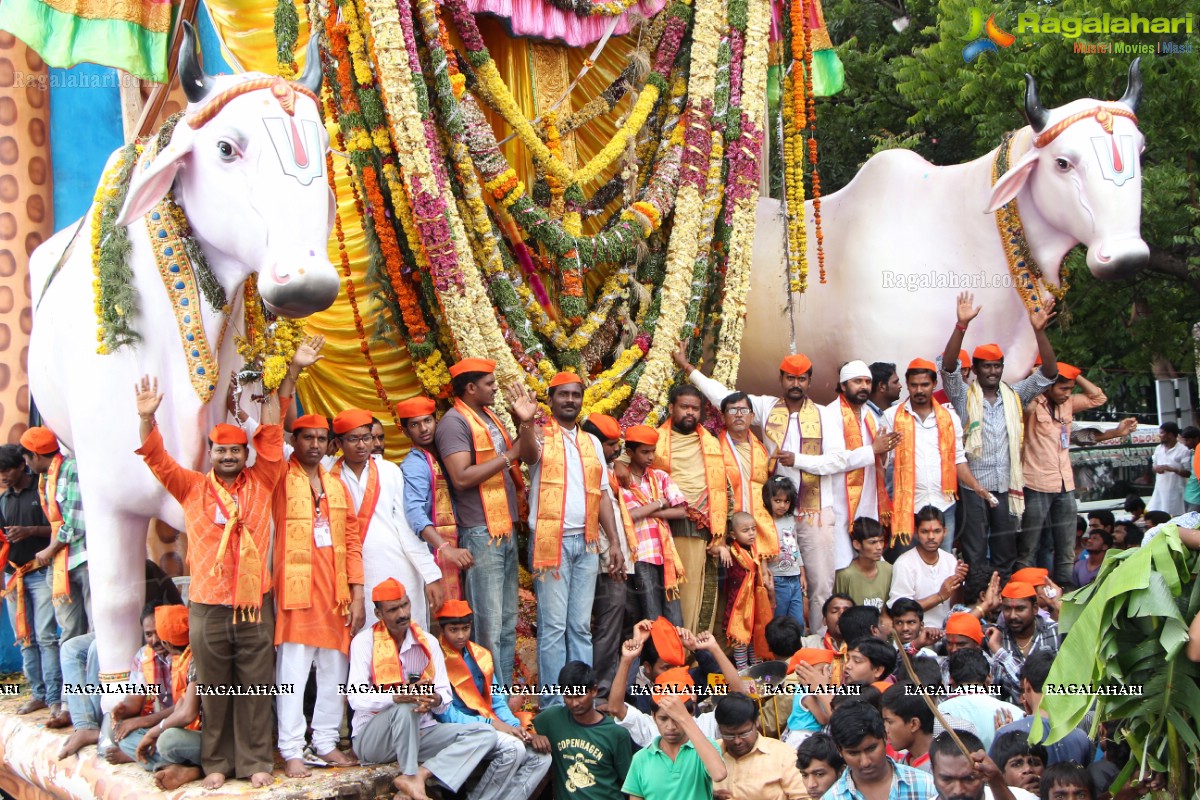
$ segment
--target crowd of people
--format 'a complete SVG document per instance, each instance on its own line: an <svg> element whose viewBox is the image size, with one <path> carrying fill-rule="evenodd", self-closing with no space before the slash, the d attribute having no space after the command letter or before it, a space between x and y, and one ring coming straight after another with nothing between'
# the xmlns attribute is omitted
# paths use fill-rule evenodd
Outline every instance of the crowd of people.
<svg viewBox="0 0 1200 800"><path fill-rule="evenodd" d="M1056 622L1065 592L1095 580L1108 549L1139 546L1148 526L1195 509L1200 497L1191 459L1200 431L1164 423L1152 463L1158 481L1148 510L1131 497L1128 523L1103 510L1079 516L1069 455L1073 415L1108 401L1078 368L1058 361L1045 332L1053 304L1031 314L1040 363L1020 382L1004 382L1004 353L992 343L961 349L979 307L964 293L944 353L906 364L848 362L840 367L838 396L826 406L808 397L813 364L801 353L781 359L778 395L749 395L722 385L675 355L685 379L671 391L665 420L654 428L583 412L584 378L564 371L548 382L548 415L526 389L497 386L494 361L465 357L450 368L453 405L440 416L435 398L412 397L394 408L412 448L398 465L384 458L383 425L366 409L345 409L329 418L296 408L295 382L320 356L320 336L302 342L277 393L266 396L257 421L238 409L209 432L210 472L189 470L170 454L155 420L163 399L153 375L141 379L129 407L142 421L139 456L185 511L188 571L186 604L169 572L147 560L144 639L126 674L100 675L90 620L86 524L74 462L47 428L29 428L19 444L0 447L6 595L31 695L18 714L50 708L49 727L73 727L60 759L93 745L112 763L137 762L166 790L197 779L215 789L230 777L271 784L277 749L286 779L309 776L312 766L395 763L398 796L424 800L433 786L482 800L533 798L548 778L555 798L677 800L1056 798L1103 797L1131 755L1112 720L1094 742L1085 724L1052 744L1035 722L1061 637ZM532 575L536 602L536 665L516 657L521 569ZM107 713L86 686L125 681L136 688ZM1186 515L1180 538L1200 549L1199 515ZM1134 427L1127 419L1093 440L1119 439ZM1128 798L1159 785L1154 775L1123 790ZM1200 660L1197 624L1187 656Z"/></svg>

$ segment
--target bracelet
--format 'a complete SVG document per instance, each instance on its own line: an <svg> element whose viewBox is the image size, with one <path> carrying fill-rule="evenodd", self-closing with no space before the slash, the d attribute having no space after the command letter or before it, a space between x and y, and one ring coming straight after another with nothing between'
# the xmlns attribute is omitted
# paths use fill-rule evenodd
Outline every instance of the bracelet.
<svg viewBox="0 0 1200 800"><path fill-rule="evenodd" d="M956 323L955 326L956 329L965 333L967 331L967 327L963 325L960 323Z"/></svg>
<svg viewBox="0 0 1200 800"><path fill-rule="evenodd" d="M512 464L511 460L506 453L502 453L501 456L504 461L506 469L512 469Z"/></svg>
<svg viewBox="0 0 1200 800"><path fill-rule="evenodd" d="M161 735L164 731L164 727L165 719L164 720L160 720L160 722L158 725L158 730Z"/></svg>

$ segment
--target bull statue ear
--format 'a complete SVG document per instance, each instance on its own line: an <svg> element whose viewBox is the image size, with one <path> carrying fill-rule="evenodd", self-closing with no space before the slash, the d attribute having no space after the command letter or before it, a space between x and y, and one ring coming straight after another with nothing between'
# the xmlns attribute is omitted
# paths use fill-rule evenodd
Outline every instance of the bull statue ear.
<svg viewBox="0 0 1200 800"><path fill-rule="evenodd" d="M1038 153L1036 149L1031 149L996 182L992 189L991 197L985 213L992 213L1013 199L1023 187L1037 164Z"/></svg>
<svg viewBox="0 0 1200 800"><path fill-rule="evenodd" d="M115 223L120 226L128 226L147 213L170 191L183 160L193 149L195 133L185 122L177 125L170 141L164 149L147 164L139 164L134 171L122 210Z"/></svg>

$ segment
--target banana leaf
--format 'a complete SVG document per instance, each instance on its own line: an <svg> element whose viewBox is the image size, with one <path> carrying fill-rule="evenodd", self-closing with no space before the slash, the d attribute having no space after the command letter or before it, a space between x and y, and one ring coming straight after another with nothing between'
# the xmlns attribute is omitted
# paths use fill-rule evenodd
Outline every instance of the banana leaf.
<svg viewBox="0 0 1200 800"><path fill-rule="evenodd" d="M1141 690L1139 695L1102 696L1043 693L1041 707L1049 715L1048 743L1060 740L1080 722L1095 703L1097 721L1123 719L1117 736L1131 744L1131 765L1120 773L1114 789L1150 770L1167 773L1172 797L1194 796L1197 788L1195 766L1200 760L1200 666L1184 656L1190 621L1200 609L1200 583L1196 576L1200 554L1188 550L1179 539L1176 525L1167 525L1142 547L1108 554L1093 584L1066 595L1059 622L1065 638L1047 679L1047 684L1084 683Z"/></svg>

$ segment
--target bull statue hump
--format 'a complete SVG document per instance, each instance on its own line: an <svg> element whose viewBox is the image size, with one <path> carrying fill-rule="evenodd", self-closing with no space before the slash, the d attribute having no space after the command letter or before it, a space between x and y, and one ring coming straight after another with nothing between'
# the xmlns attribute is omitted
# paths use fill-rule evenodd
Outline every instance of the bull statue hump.
<svg viewBox="0 0 1200 800"><path fill-rule="evenodd" d="M932 359L941 353L956 321L955 298L960 291L971 291L984 310L970 327L965 347L996 342L1005 352L1006 380L1025 376L1037 356L1026 307L1060 287L1060 267L1067 253L1080 243L1087 248L1087 266L1098 279L1122 279L1139 271L1149 258L1140 232L1143 139L1135 115L1141 92L1139 61L1132 62L1126 94L1115 103L1084 98L1053 109L1042 108L1033 77L1027 76L1025 111L1030 123L989 153L969 163L938 167L907 150L887 150L872 157L845 188L822 199L822 218L828 283L818 285L812 201L806 203L808 261L813 267L807 292L789 301L786 272L787 222L780 202L760 198L739 388L776 394L779 360L789 352L805 352L815 365L811 393L819 402L833 399L839 365L854 359L897 363L901 372L913 357ZM1011 273L1008 247L1018 248ZM1008 232L1017 218L1017 234Z"/></svg>
<svg viewBox="0 0 1200 800"><path fill-rule="evenodd" d="M232 331L240 332L244 281L256 272L259 295L271 312L298 318L329 307L341 282L326 253L334 207L325 169L328 139L315 101L321 80L315 37L309 45L305 74L294 83L258 73L212 77L201 70L194 29L185 22L178 72L190 104L160 149L149 144L132 172L117 225L126 227L130 245L127 263L136 308L122 309L135 336L106 355L98 352L91 232L98 206L37 249L29 260L35 313L29 351L30 390L45 421L77 459L87 528L93 618L102 674L120 676L141 644L139 612L143 602L147 527L153 517L182 530L182 510L135 453L141 442L132 386L142 374L155 374L165 398L156 419L168 451L185 467L207 471L207 430L225 418L225 398L232 374L242 366ZM228 305L192 294L175 258L155 237L166 237L160 204L171 191ZM105 695L105 710L118 698Z"/></svg>

